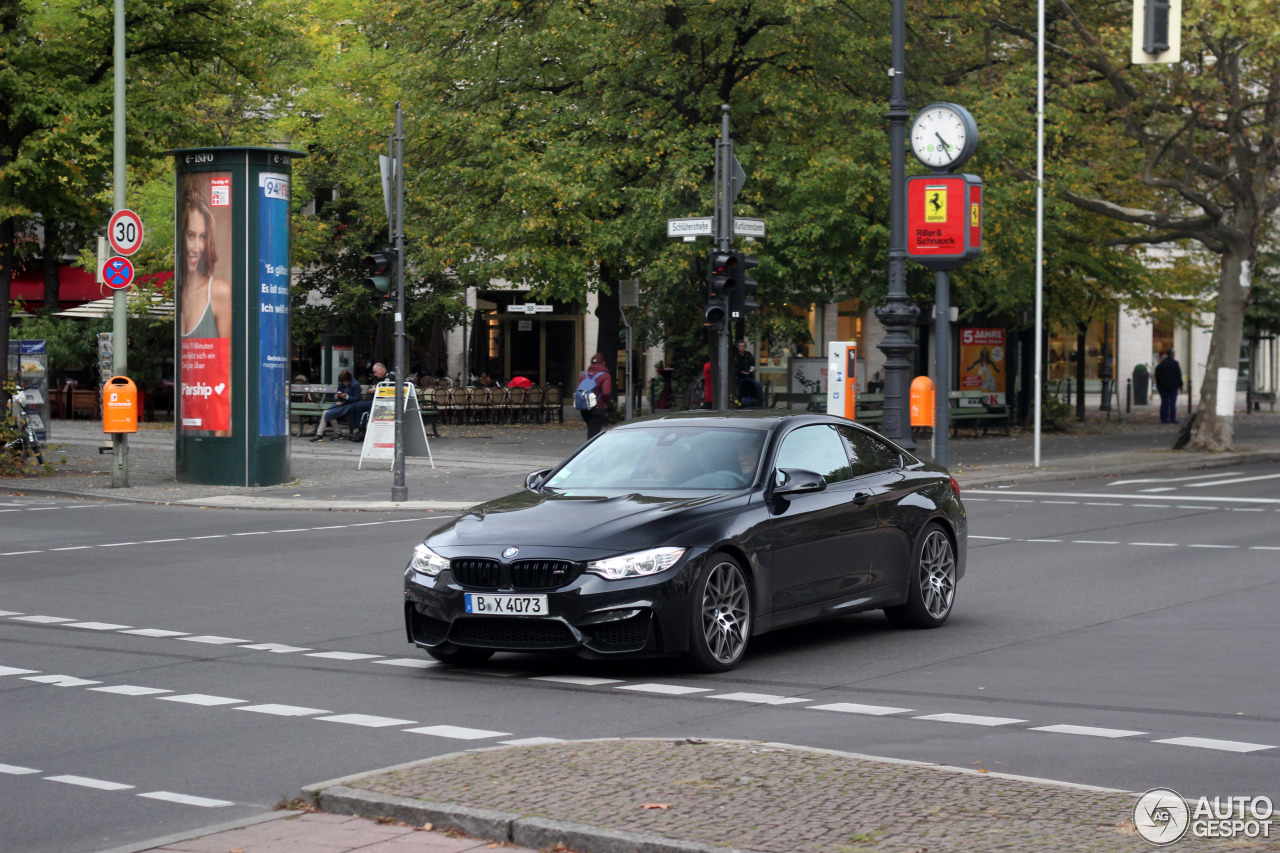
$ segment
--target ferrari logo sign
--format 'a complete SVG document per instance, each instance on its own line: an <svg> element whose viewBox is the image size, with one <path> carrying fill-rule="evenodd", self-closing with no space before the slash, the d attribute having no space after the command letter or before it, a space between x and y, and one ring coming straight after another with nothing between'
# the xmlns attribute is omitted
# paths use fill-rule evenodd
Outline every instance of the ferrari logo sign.
<svg viewBox="0 0 1280 853"><path fill-rule="evenodd" d="M945 223L947 219L947 185L931 185L926 188L925 223Z"/></svg>

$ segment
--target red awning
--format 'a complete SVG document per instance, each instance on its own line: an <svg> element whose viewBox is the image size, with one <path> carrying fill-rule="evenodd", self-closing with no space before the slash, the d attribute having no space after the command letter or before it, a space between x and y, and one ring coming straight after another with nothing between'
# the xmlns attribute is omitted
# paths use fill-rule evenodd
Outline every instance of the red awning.
<svg viewBox="0 0 1280 853"><path fill-rule="evenodd" d="M60 271L59 302L63 308L111 296L114 292L105 285L97 284L95 274L70 265L61 265ZM16 271L11 283L11 299L38 305L43 302L44 289L43 272L42 268L30 268ZM146 277L154 281L165 281L173 274L167 272Z"/></svg>

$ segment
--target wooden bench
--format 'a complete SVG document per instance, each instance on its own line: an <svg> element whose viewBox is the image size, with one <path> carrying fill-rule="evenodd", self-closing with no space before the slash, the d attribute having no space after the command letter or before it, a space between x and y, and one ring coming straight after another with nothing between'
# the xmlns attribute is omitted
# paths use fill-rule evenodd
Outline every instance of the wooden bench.
<svg viewBox="0 0 1280 853"><path fill-rule="evenodd" d="M786 404L784 408L791 409L793 403L804 403L807 411L825 411L827 395L823 393L791 392L775 392L773 396L774 408L778 408L782 404Z"/></svg>
<svg viewBox="0 0 1280 853"><path fill-rule="evenodd" d="M879 394L866 393L857 395L855 399L855 420L865 425L875 427L880 425L883 420L883 414L884 394Z"/></svg>
<svg viewBox="0 0 1280 853"><path fill-rule="evenodd" d="M322 413L333 406L337 389L336 385L312 384L290 384L289 418L297 423L297 436L303 437L309 424L313 427L318 423ZM345 417L329 422L336 430L348 430Z"/></svg>
<svg viewBox="0 0 1280 853"><path fill-rule="evenodd" d="M983 429L981 434L986 435L989 428L995 426L1002 427L1005 435L1010 435L1011 414L1007 404L993 404L986 401L989 394L981 391L958 391L950 393L949 422L953 437L960 428L972 426L977 437L979 428Z"/></svg>

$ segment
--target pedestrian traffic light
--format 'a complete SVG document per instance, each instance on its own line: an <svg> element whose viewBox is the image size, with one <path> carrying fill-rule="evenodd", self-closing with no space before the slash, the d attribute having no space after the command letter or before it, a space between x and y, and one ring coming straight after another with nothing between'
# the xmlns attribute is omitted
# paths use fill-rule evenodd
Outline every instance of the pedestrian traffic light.
<svg viewBox="0 0 1280 853"><path fill-rule="evenodd" d="M752 295L758 287L757 280L747 275L748 271L760 265L758 259L737 253L733 253L734 261L730 266L731 284L729 288L729 315L736 320L748 313L759 310L759 305Z"/></svg>
<svg viewBox="0 0 1280 853"><path fill-rule="evenodd" d="M362 284L371 291L374 300L388 300L393 298L393 287L394 269L396 265L396 249L388 248L365 257L363 263L369 275Z"/></svg>
<svg viewBox="0 0 1280 853"><path fill-rule="evenodd" d="M724 322L726 314L726 301L722 298L710 300L705 311L706 324L716 326Z"/></svg>

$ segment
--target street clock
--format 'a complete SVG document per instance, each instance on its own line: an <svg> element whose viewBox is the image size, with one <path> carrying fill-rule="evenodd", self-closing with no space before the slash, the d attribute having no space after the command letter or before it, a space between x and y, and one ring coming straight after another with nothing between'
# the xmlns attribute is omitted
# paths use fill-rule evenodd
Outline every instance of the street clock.
<svg viewBox="0 0 1280 853"><path fill-rule="evenodd" d="M929 105L920 111L911 125L909 137L913 153L922 164L936 171L951 171L963 164L975 151L978 141L978 129L972 115L964 108L956 104L939 102Z"/></svg>

